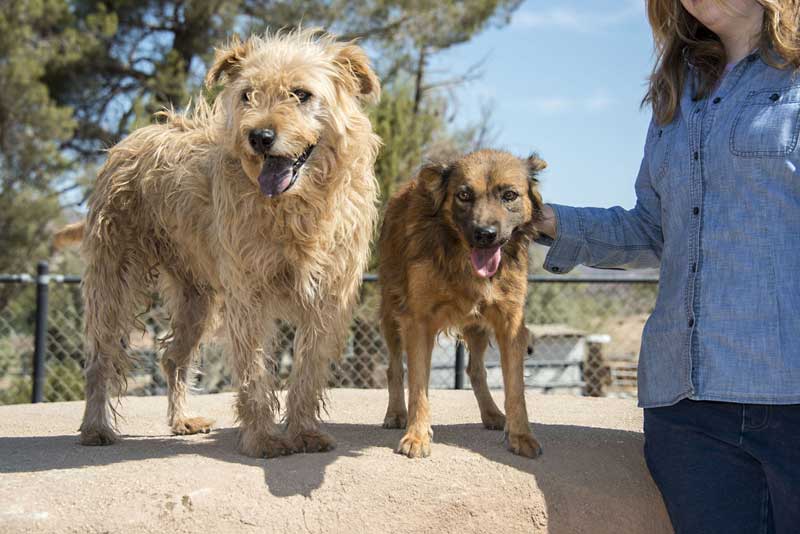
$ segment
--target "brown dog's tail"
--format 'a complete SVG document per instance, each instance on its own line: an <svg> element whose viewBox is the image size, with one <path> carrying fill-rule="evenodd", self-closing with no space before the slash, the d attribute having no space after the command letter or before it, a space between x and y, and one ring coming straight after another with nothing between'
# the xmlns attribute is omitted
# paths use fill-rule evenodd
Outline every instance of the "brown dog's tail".
<svg viewBox="0 0 800 534"><path fill-rule="evenodd" d="M82 221L81 221L67 225L54 233L52 243L54 250L58 251L70 245L78 243L83 239L86 222Z"/></svg>

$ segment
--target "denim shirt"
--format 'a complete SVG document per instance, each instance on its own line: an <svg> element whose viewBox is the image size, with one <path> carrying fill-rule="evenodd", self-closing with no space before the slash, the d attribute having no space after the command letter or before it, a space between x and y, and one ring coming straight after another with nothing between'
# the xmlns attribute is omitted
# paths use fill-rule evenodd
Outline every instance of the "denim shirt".
<svg viewBox="0 0 800 534"><path fill-rule="evenodd" d="M552 205L556 215L557 239L545 242L551 246L543 266L552 273L567 273L577 264L603 268L660 267L659 291L654 310L644 329L639 364L639 404L643 407L669 406L684 398L745 403L784 404L800 403L800 151L800 77L791 71L772 68L755 53L741 61L726 76L712 97L695 102L687 86L673 123L661 126L651 120L636 186L637 203L633 210L585 208Z"/></svg>

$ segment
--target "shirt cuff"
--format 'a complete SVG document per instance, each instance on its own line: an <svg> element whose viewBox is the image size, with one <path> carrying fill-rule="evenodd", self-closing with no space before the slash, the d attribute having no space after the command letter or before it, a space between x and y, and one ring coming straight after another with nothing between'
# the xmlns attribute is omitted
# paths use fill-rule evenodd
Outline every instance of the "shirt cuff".
<svg viewBox="0 0 800 534"><path fill-rule="evenodd" d="M546 271L556 274L566 274L580 263L580 254L584 248L585 236L583 222L578 208L553 204L549 204L555 213L556 233L556 239L549 238L536 240L541 244L550 246L543 265Z"/></svg>

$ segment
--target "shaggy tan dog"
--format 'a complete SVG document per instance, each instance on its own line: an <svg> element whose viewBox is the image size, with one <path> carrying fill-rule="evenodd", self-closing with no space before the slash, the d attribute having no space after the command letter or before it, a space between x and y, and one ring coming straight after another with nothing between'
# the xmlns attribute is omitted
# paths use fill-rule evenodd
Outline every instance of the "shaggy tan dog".
<svg viewBox="0 0 800 534"><path fill-rule="evenodd" d="M381 305L382 327L390 354L388 374L389 403L383 427L408 429L396 451L411 457L429 456L432 434L427 394L433 345L439 331L460 330L469 347L470 357L467 371L486 428L506 430L509 448L515 453L534 458L542 451L530 428L524 396L523 363L530 336L524 322L524 306L527 290L528 246L536 234L532 222L540 215L542 203L534 177L547 165L535 155L524 161L504 152L484 150L466 156L448 165L433 165L423 168L416 178L389 200L379 243L382 300ZM492 329L500 347L507 417L497 408L488 389L483 359ZM402 355L405 348L408 362L408 411L404 400Z"/></svg>
<svg viewBox="0 0 800 534"><path fill-rule="evenodd" d="M125 348L137 314L144 308L151 283L157 282L171 313L173 332L161 362L169 388L168 422L176 435L208 431L211 421L185 414L185 390L193 353L215 309L220 307L231 345L233 367L239 389L236 402L241 450L247 455L269 457L301 451L324 451L334 446L334 440L320 429L319 412L331 360L341 353L377 216L377 185L372 169L379 145L362 105L378 99L380 86L362 49L317 32L305 31L254 37L219 50L206 79L207 86L224 85L210 108L200 101L191 115L165 114L166 123L140 128L109 151L92 196L82 244L87 266L84 281L87 348L86 407L79 440L86 445L108 444L117 440L108 396L123 392L131 362ZM285 429L275 421L280 412L274 359L261 346L278 317L297 324L293 370L286 400Z"/></svg>

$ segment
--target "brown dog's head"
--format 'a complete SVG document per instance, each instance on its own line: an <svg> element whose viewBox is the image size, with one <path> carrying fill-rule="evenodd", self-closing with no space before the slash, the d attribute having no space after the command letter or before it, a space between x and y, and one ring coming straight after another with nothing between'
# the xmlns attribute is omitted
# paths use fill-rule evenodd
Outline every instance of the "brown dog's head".
<svg viewBox="0 0 800 534"><path fill-rule="evenodd" d="M222 140L229 151L239 158L246 174L266 197L275 197L291 189L305 173L326 158L325 151L335 155L348 134L354 130L370 126L361 109L365 101L376 101L380 93L380 85L363 50L352 43L341 43L318 31L303 30L251 37L243 43L236 39L227 47L217 50L215 61L205 78L208 88L221 83L223 88L215 103L215 108L222 110L220 124Z"/></svg>
<svg viewBox="0 0 800 534"><path fill-rule="evenodd" d="M498 271L502 257L502 247L518 235L530 235L535 232L532 224L541 212L542 200L537 188L537 174L546 167L546 163L535 154L526 159L520 159L506 152L489 150L482 150L470 154L448 165L429 165L421 170L420 179L426 193L430 199L432 212L455 230L470 250L470 258L475 274L481 277L491 277Z"/></svg>

